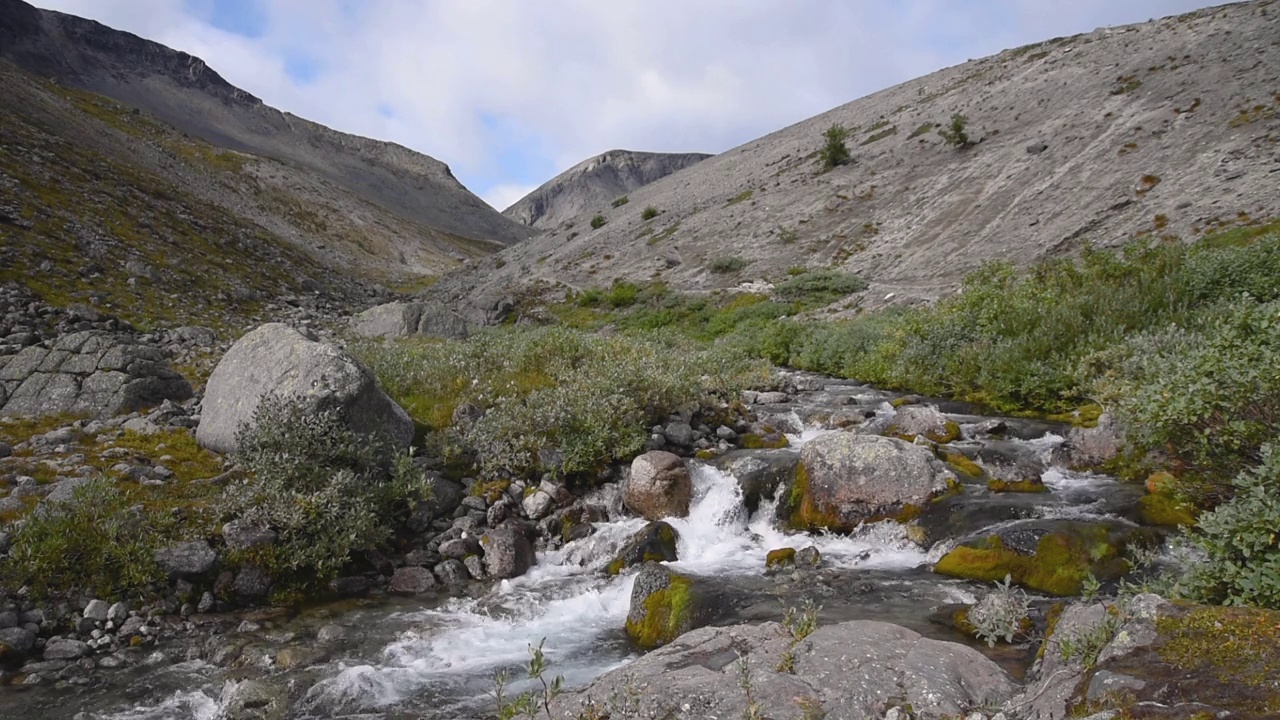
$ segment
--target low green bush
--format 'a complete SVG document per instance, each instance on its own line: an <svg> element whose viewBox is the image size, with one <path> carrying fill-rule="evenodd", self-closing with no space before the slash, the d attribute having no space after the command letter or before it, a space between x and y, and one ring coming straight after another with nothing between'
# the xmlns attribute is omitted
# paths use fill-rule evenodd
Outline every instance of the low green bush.
<svg viewBox="0 0 1280 720"><path fill-rule="evenodd" d="M620 207L629 203L629 197L624 195L612 201L611 205L614 209Z"/></svg>
<svg viewBox="0 0 1280 720"><path fill-rule="evenodd" d="M851 155L846 145L846 141L850 131L841 124L833 124L823 133L824 143L819 152L819 156L825 168L830 169L849 163L851 159Z"/></svg>
<svg viewBox="0 0 1280 720"><path fill-rule="evenodd" d="M751 262L738 256L722 256L714 259L708 264L708 268L712 273L725 274L736 273L746 268Z"/></svg>
<svg viewBox="0 0 1280 720"><path fill-rule="evenodd" d="M656 217L661 213L658 209L650 205L643 210L641 216L642 220L647 221Z"/></svg>
<svg viewBox="0 0 1280 720"><path fill-rule="evenodd" d="M1185 592L1198 601L1234 605L1250 605L1280 610L1280 527L1280 445L1268 444L1262 448L1260 464L1254 469L1244 471L1234 480L1235 494L1232 500L1201 516L1197 532L1191 535L1192 540L1207 556L1195 567L1186 583Z"/></svg>
<svg viewBox="0 0 1280 720"><path fill-rule="evenodd" d="M275 531L278 539L274 544L245 551L229 560L255 562L271 573L278 589L318 589L339 573L359 551L379 548L423 492L421 478L407 455L393 452L389 445L351 430L337 411L303 412L297 405L269 397L260 404L252 422L238 432L236 459L246 472L245 478L228 486L219 503L221 518Z"/></svg>
<svg viewBox="0 0 1280 720"><path fill-rule="evenodd" d="M782 300L801 303L808 307L823 306L853 293L860 292L868 287L867 281L855 274L829 270L806 273L789 277L775 286L775 294Z"/></svg>
<svg viewBox="0 0 1280 720"><path fill-rule="evenodd" d="M602 227L607 223L607 219L603 215L597 214L591 218L590 225L592 229L598 229Z"/></svg>
<svg viewBox="0 0 1280 720"><path fill-rule="evenodd" d="M358 350L390 394L418 420L436 431L437 441L455 456L469 458L488 476L530 476L544 471L577 477L590 474L609 461L629 459L640 451L651 425L664 419L673 411L728 396L743 387L764 382L768 375L767 365L727 348L708 348L671 333L601 336L560 327L532 328L491 329L463 341L427 342L411 340L361 346ZM480 410L476 420L455 426L452 420L456 408L465 404ZM558 467L542 467L539 450L558 449L563 461Z"/></svg>
<svg viewBox="0 0 1280 720"><path fill-rule="evenodd" d="M149 587L166 579L153 557L154 552L179 535L178 521L173 514L149 511L108 480L98 479L77 487L69 501L47 505L41 511L31 513L13 529L8 559L0 563L0 584L10 593L25 587L37 597L78 589L102 598L112 598L124 595L145 596Z"/></svg>

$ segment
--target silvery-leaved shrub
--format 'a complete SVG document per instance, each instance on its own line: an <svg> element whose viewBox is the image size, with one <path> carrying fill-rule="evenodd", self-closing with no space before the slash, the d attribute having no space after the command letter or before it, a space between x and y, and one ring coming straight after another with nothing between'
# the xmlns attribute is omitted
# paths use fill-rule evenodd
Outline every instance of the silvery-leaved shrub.
<svg viewBox="0 0 1280 720"><path fill-rule="evenodd" d="M1199 600L1232 605L1251 605L1280 610L1280 444L1267 444L1261 449L1261 465L1238 475L1234 481L1235 495L1230 501L1201 516L1191 541L1208 556L1190 575L1185 592Z"/></svg>
<svg viewBox="0 0 1280 720"><path fill-rule="evenodd" d="M974 628L976 636L993 648L999 639L1011 644L1017 635L1029 626L1029 598L1020 588L1011 587L1011 576L1006 576L1005 581L996 583L996 589L990 592L969 611L967 619Z"/></svg>
<svg viewBox="0 0 1280 720"><path fill-rule="evenodd" d="M357 551L376 548L384 541L421 492L421 483L407 454L395 453L387 444L349 429L338 411L304 412L300 407L277 398L267 398L259 405L252 422L240 429L236 459L245 471L245 478L227 487L218 504L222 517L251 527L266 528L278 534L275 544L246 550L240 560L261 564L285 586L303 586L323 583L337 575Z"/></svg>

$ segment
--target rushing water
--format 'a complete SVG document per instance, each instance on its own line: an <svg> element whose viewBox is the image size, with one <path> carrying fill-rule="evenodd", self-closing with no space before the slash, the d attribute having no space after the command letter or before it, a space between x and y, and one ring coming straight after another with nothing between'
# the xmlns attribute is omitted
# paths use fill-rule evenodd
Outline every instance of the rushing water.
<svg viewBox="0 0 1280 720"><path fill-rule="evenodd" d="M501 670L517 673L529 657L529 647L543 642L553 673L563 675L568 686L578 686L636 657L622 630L634 575L608 577L600 570L644 521L633 518L598 524L595 534L538 557L538 565L522 577L502 582L481 598L456 599L431 607L402 602L350 611L334 620L360 634L338 659L270 678L288 688L294 718L481 718L492 712L494 679ZM929 554L907 540L901 526L880 522L850 536L817 534L798 537L776 528L774 507L766 501L753 516L747 514L737 479L714 467L693 461L694 496L689 517L668 519L679 533L677 570L695 575L763 582L766 552L776 548L815 545L821 552L826 570L849 584L819 600L827 605L823 621L872 616L927 629L929 609L946 602L973 601L972 585L934 576L926 567L946 548L944 543ZM36 711L29 718L81 717L108 720L219 720L239 678L272 676L274 670L266 659L234 673L199 661L160 665L132 674L125 688L88 696L70 712ZM1096 516L1110 512L1109 498L1117 484L1109 478L1050 468L1043 479L1053 492L1028 501L1038 518ZM810 408L857 404L883 416L893 414L883 395L858 387L838 385L809 395ZM792 413L781 421L800 431L789 437L797 447L826 431ZM1047 434L1024 443L1045 457L1062 438ZM781 607L766 603L745 612L745 619L777 618ZM510 692L522 691L521 681L513 681Z"/></svg>

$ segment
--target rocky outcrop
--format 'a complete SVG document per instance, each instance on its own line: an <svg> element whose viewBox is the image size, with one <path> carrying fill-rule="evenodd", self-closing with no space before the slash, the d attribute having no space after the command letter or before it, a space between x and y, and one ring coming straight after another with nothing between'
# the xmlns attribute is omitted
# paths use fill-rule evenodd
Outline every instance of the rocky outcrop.
<svg viewBox="0 0 1280 720"><path fill-rule="evenodd" d="M646 562L638 573L632 587L629 609L625 624L626 632L635 644L644 649L650 649L670 643L685 633L709 623L719 614L728 610L720 589L713 582L676 573L658 562Z"/></svg>
<svg viewBox="0 0 1280 720"><path fill-rule="evenodd" d="M670 452L656 450L642 454L632 461L630 477L623 489L623 500L628 509L650 520L658 520L668 517L683 517L688 514L692 493L692 480L683 459Z"/></svg>
<svg viewBox="0 0 1280 720"><path fill-rule="evenodd" d="M911 441L918 437L923 437L935 443L950 443L961 438L960 426L954 421L949 419L934 406L926 405L909 405L898 408L886 432L889 435Z"/></svg>
<svg viewBox="0 0 1280 720"><path fill-rule="evenodd" d="M792 526L798 529L824 529L848 532L864 521L885 518L905 519L919 512L921 506L945 492L955 481L954 477L930 450L898 439L836 431L805 444L787 499L787 516Z"/></svg>
<svg viewBox="0 0 1280 720"><path fill-rule="evenodd" d="M394 338L415 335L453 339L465 339L469 333L469 326L466 320L442 304L433 302L421 303L394 302L371 308L353 317L351 324L352 332L362 337L379 338Z"/></svg>
<svg viewBox="0 0 1280 720"><path fill-rule="evenodd" d="M169 367L164 352L154 347L140 344L127 334L96 331L85 331L63 335L48 344L27 347L7 359L0 358L0 415L35 416L63 413L108 417L137 410L171 400L181 401L192 397L192 388L184 378Z"/></svg>
<svg viewBox="0 0 1280 720"><path fill-rule="evenodd" d="M620 669L607 674L582 691L563 695L552 708L554 717L571 716L590 705L610 713L623 710L609 704L625 697L635 704L625 717L823 717L833 720L863 720L883 717L886 707L909 705L921 720L963 717L970 710L1000 705L1017 690L1012 680L1001 668L974 649L959 644L926 639L910 629L875 621L854 621L822 626L798 642L778 623L700 628ZM744 664L749 672L752 700L759 704L756 715L747 714L748 699L740 681Z"/></svg>
<svg viewBox="0 0 1280 720"><path fill-rule="evenodd" d="M552 227L579 214L594 210L603 210L630 192L712 156L698 153L653 153L612 150L582 162L542 185L504 211L504 215L523 224L538 228Z"/></svg>
<svg viewBox="0 0 1280 720"><path fill-rule="evenodd" d="M522 529L507 524L491 530L481 538L480 543L484 551L484 568L489 576L500 579L514 578L524 574L536 561L533 545L528 536Z"/></svg>
<svg viewBox="0 0 1280 720"><path fill-rule="evenodd" d="M407 447L413 439L414 425L406 412L380 390L371 372L352 356L336 346L316 341L283 324L272 323L261 326L236 342L215 368L207 383L201 418L196 434L197 441L206 448L225 453L236 450L236 435L242 426L251 423L260 402L270 395L301 404L307 411L337 410L353 429L363 434L377 436L400 447Z"/></svg>

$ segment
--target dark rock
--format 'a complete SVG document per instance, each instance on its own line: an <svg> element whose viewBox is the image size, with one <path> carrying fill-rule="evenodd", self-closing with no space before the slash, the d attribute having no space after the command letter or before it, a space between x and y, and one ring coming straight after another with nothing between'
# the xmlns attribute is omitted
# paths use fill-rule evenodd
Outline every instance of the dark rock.
<svg viewBox="0 0 1280 720"><path fill-rule="evenodd" d="M663 430L663 434L667 441L674 445L682 447L691 447L694 442L694 432L692 427L688 423L681 421L669 423Z"/></svg>
<svg viewBox="0 0 1280 720"><path fill-rule="evenodd" d="M678 533L671 525L663 521L653 521L637 532L623 547L616 558L608 565L607 570L610 575L616 575L626 568L643 564L648 561L663 561L672 562L677 560Z"/></svg>
<svg viewBox="0 0 1280 720"><path fill-rule="evenodd" d="M517 577L524 574L536 561L533 545L528 536L511 525L506 525L490 530L480 539L484 550L484 558L485 568L489 576L502 579Z"/></svg>
<svg viewBox="0 0 1280 720"><path fill-rule="evenodd" d="M791 449L775 449L773 450L735 450L727 453L715 461L716 465L732 474L742 490L744 506L753 514L758 508L762 498L773 497L777 488L791 480L794 476L796 466L799 461L799 452Z"/></svg>
<svg viewBox="0 0 1280 720"><path fill-rule="evenodd" d="M272 583L270 575L263 569L255 565L246 565L236 574L233 588L237 597L245 601L257 601L266 597L270 590Z"/></svg>
<svg viewBox="0 0 1280 720"><path fill-rule="evenodd" d="M55 639L48 642L43 651L43 657L47 660L73 660L91 655L92 651L89 645L81 641L69 639Z"/></svg>
<svg viewBox="0 0 1280 720"><path fill-rule="evenodd" d="M222 531L223 539L228 549L237 551L262 546L274 544L277 538L277 534L268 528L255 526L236 520L223 525Z"/></svg>
<svg viewBox="0 0 1280 720"><path fill-rule="evenodd" d="M11 627L0 630L0 663L9 664L25 659L35 647L36 641L36 634L22 627Z"/></svg>
<svg viewBox="0 0 1280 720"><path fill-rule="evenodd" d="M465 538L459 537L441 543L438 550L439 554L443 557L461 560L470 555L477 555L482 553L480 542L473 536L469 536Z"/></svg>
<svg viewBox="0 0 1280 720"><path fill-rule="evenodd" d="M371 587L371 583L369 579L363 576L349 576L334 579L330 584L331 590L336 594L343 597L361 597L368 593Z"/></svg>
<svg viewBox="0 0 1280 720"><path fill-rule="evenodd" d="M1046 151L1049 147L1047 143L1043 142L1038 142L1026 146L1025 150L1028 154L1037 155Z"/></svg>
<svg viewBox="0 0 1280 720"><path fill-rule="evenodd" d="M469 574L460 560L449 559L442 562L434 568L434 574L439 581L448 587L455 588L466 584L469 578Z"/></svg>
<svg viewBox="0 0 1280 720"><path fill-rule="evenodd" d="M437 587L437 582L431 571L424 567L410 567L398 568L393 575L387 590L393 594L410 595L418 595L434 591Z"/></svg>
<svg viewBox="0 0 1280 720"><path fill-rule="evenodd" d="M172 577L195 577L203 575L211 571L217 562L217 553L204 541L187 541L156 551L154 558L160 568Z"/></svg>

